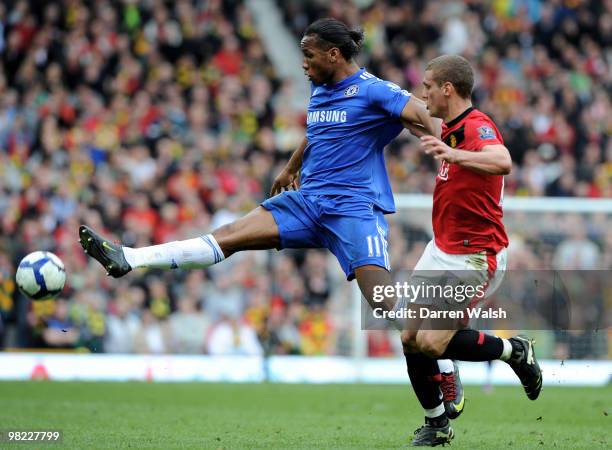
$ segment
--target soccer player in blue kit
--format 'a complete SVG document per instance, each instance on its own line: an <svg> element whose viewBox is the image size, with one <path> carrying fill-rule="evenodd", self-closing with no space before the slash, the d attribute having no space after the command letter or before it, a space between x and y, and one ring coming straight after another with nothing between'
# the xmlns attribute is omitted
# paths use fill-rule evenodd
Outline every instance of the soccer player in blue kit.
<svg viewBox="0 0 612 450"><path fill-rule="evenodd" d="M204 268L220 262L237 251L264 249L303 248L327 248L336 256L349 281L356 278L359 284L365 271L376 271L380 277L380 285L390 281L387 241L387 225L384 215L396 212L383 154L384 147L406 127L415 134L440 135L439 122L433 122L423 102L395 84L379 79L357 65L353 58L359 51L363 37L362 31L349 30L345 24L334 19L321 19L308 26L300 45L304 56L303 68L311 83L311 95L307 118L307 135L273 183L270 198L245 216L208 234L191 239L138 248L132 248L114 244L83 224L79 230L81 244L86 252L101 263L110 275L117 278L136 268ZM384 306L390 311L395 301L391 299ZM363 293L369 301L371 294Z"/></svg>
<svg viewBox="0 0 612 450"><path fill-rule="evenodd" d="M396 212L384 159L383 148L406 127L417 136L428 134L440 137L440 125L431 118L424 103L395 84L378 78L357 65L353 58L359 52L363 36L362 32L348 29L345 24L334 19L320 19L308 27L300 44L303 54L303 68L311 83L311 96L308 110L306 136L272 186L271 197L245 216L208 234L186 240L139 248L131 248L115 244L83 225L79 228L80 241L86 253L100 262L111 276L118 278L137 268L203 268L220 262L234 253L242 250L297 248L327 248L335 255L349 281L356 278L365 298L372 305L372 284L383 285L391 284L387 237L388 228L384 215ZM388 310L393 310L395 299L386 299L381 306Z"/></svg>

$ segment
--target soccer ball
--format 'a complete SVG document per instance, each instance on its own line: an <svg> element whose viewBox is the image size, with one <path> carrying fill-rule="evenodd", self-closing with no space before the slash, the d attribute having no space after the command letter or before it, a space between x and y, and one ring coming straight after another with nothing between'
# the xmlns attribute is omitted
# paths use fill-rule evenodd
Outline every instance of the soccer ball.
<svg viewBox="0 0 612 450"><path fill-rule="evenodd" d="M16 274L16 283L20 290L27 296L35 300L44 300L52 298L58 295L62 290L65 284L66 276L64 265L61 259L51 252L43 251L36 251L29 254L22 259L18 267Z"/></svg>

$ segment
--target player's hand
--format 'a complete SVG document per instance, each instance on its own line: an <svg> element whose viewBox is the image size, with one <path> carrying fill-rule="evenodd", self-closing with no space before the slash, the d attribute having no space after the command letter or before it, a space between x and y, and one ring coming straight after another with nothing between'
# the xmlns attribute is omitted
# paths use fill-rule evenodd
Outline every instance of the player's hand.
<svg viewBox="0 0 612 450"><path fill-rule="evenodd" d="M439 139L432 136L427 135L420 138L421 142L421 146L426 154L431 155L437 160L441 161L445 161L452 164L456 162L457 156L457 151L449 146Z"/></svg>
<svg viewBox="0 0 612 450"><path fill-rule="evenodd" d="M274 181L270 192L270 196L272 197L280 193L284 190L298 190L299 186L299 172L294 172L284 168Z"/></svg>

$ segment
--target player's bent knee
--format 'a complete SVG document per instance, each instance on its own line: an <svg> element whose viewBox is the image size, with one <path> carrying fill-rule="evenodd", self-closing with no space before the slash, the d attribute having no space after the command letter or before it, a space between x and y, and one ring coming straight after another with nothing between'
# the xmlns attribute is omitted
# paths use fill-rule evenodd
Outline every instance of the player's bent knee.
<svg viewBox="0 0 612 450"><path fill-rule="evenodd" d="M239 239L240 225L238 220L222 226L214 230L212 234L218 243L226 258L240 249L235 246Z"/></svg>
<svg viewBox="0 0 612 450"><path fill-rule="evenodd" d="M420 352L421 352L432 358L436 358L440 357L444 353L446 345L444 340L439 336L431 330L421 330L417 333L416 340L416 344Z"/></svg>
<svg viewBox="0 0 612 450"><path fill-rule="evenodd" d="M420 351L416 341L416 338L415 340L409 341L406 343L402 343L403 353L406 354L420 353Z"/></svg>
<svg viewBox="0 0 612 450"><path fill-rule="evenodd" d="M401 334L401 340L404 353L414 353L419 351L416 340L417 331L405 330Z"/></svg>

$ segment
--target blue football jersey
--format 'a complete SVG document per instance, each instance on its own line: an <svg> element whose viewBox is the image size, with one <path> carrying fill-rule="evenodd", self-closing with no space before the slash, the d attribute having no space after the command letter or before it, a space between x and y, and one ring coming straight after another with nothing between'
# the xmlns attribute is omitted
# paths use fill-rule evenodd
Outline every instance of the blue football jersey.
<svg viewBox="0 0 612 450"><path fill-rule="evenodd" d="M307 146L304 153L301 175L301 190L306 194L354 196L372 203L385 213L396 212L383 154L383 148L403 130L400 118L401 111L410 99L410 94L393 83L379 79L362 68L356 73L334 85L312 85L311 95L307 118Z"/></svg>

